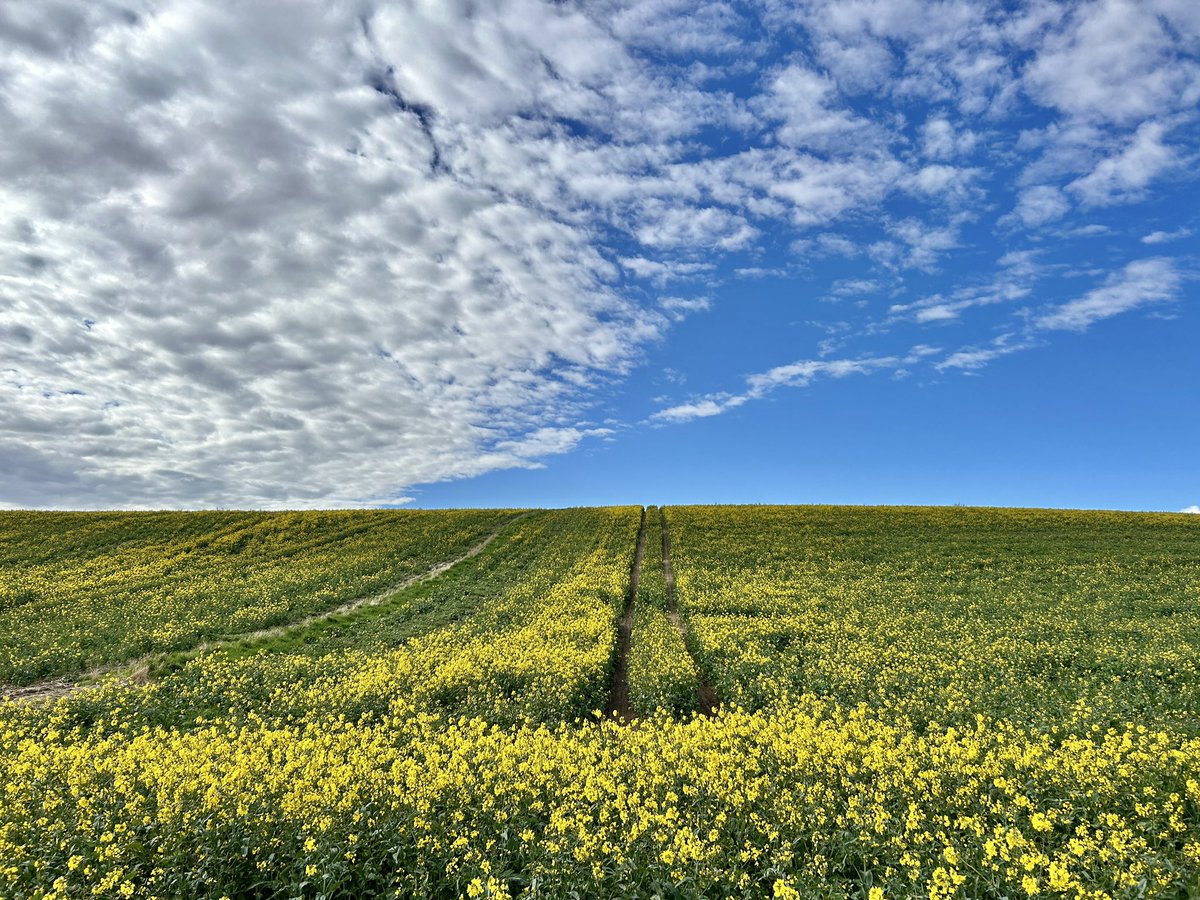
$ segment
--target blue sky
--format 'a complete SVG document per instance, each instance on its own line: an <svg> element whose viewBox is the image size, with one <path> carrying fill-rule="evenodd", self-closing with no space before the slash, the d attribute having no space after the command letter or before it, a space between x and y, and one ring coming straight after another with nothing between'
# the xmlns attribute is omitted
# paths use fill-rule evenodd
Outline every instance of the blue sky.
<svg viewBox="0 0 1200 900"><path fill-rule="evenodd" d="M593 3L291 2L286 15L236 3L147 0L132 4L49 2L0 10L0 123L9 139L0 154L0 505L90 507L549 506L625 502L949 503L1180 510L1199 505L1200 291L1200 6L1188 0L998 3L932 0L728 3L607 0Z"/></svg>

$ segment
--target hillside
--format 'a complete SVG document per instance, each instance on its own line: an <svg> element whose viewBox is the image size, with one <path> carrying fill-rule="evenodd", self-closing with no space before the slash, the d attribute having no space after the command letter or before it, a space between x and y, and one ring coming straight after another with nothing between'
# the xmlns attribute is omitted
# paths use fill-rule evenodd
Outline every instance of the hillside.
<svg viewBox="0 0 1200 900"><path fill-rule="evenodd" d="M0 514L0 676L15 698L0 704L0 892L7 896L469 896L1082 897L1189 896L1200 891L1200 521L1187 515L967 508L652 506L556 510L338 513Z"/></svg>

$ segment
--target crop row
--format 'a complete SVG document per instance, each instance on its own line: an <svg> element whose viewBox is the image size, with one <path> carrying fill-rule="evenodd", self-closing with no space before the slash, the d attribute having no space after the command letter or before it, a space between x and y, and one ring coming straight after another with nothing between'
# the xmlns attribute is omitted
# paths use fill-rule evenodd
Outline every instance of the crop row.
<svg viewBox="0 0 1200 900"><path fill-rule="evenodd" d="M133 733L152 724L186 728L214 714L292 722L323 713L336 696L338 714L355 720L387 718L397 706L449 717L477 715L498 723L572 720L602 705L614 648L614 624L627 588L639 517L637 508L540 511L507 526L487 550L428 583L410 588L379 606L366 606L323 627L304 629L286 640L203 653L114 705L104 690L84 692L67 704L55 729L69 733L81 722L88 733Z"/></svg>
<svg viewBox="0 0 1200 900"><path fill-rule="evenodd" d="M1136 723L1200 733L1200 530L1193 517L1010 510L783 507L673 507L669 512L679 604L696 638L700 662L722 696L753 708L777 704L784 697L811 694L847 704L867 703L881 714L921 729L929 722L969 723L977 713L1037 728L1092 729Z"/></svg>
<svg viewBox="0 0 1200 900"><path fill-rule="evenodd" d="M279 642L202 654L142 688L112 684L46 705L0 703L0 897L169 897L558 896L855 898L1176 897L1200 895L1200 750L1195 663L1200 535L1188 519L983 510L672 508L667 510L679 606L704 672L727 701L715 717L693 716L696 672L668 611L656 510L651 508L629 662L630 695L641 717L628 728L590 715L605 695L638 527L638 508L541 511L509 524L487 550L430 582Z"/></svg>
<svg viewBox="0 0 1200 900"><path fill-rule="evenodd" d="M1062 896L1094 898L1186 895L1199 888L1200 746L1138 729L1070 738L1031 734L982 718L969 728L932 728L921 734L879 720L870 710L802 701L765 711L725 710L715 717L680 720L661 713L627 729L611 723L501 728L477 718L448 721L396 704L391 716L373 723L355 723L338 714L344 697L331 688L327 711L298 723L214 720L191 730L156 728L128 735L63 740L31 725L0 725L0 780L8 786L0 815L0 892L10 896L483 896L586 896L969 897Z"/></svg>
<svg viewBox="0 0 1200 900"><path fill-rule="evenodd" d="M648 507L646 521L647 538L634 614L629 663L630 704L635 714L645 716L661 708L677 713L685 713L695 709L698 685L696 667L675 624L668 615L666 585L664 577L661 511L656 507Z"/></svg>
<svg viewBox="0 0 1200 900"><path fill-rule="evenodd" d="M513 515L505 511L345 511L302 513L0 513L0 683L26 683L46 676L71 673L153 652L190 647L207 638L240 633L285 622L370 594L458 555Z"/></svg>

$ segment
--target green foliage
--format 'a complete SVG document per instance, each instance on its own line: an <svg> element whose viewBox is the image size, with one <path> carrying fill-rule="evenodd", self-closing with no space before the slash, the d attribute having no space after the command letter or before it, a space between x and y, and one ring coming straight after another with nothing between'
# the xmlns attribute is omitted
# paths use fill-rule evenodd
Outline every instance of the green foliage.
<svg viewBox="0 0 1200 900"><path fill-rule="evenodd" d="M543 511L506 524L487 549L430 581L309 626L176 659L144 687L114 682L46 704L0 703L0 895L18 897L556 897L1001 898L1055 896L1090 899L1193 896L1200 883L1200 717L1196 716L1200 521L1189 517L1009 510L670 508L679 611L726 704L714 717L693 715L696 674L666 600L652 508L629 662L630 692L644 714L628 727L589 714L604 697L638 529L637 508Z"/></svg>
<svg viewBox="0 0 1200 900"><path fill-rule="evenodd" d="M629 661L629 682L630 704L635 714L645 716L660 708L681 714L695 709L698 689L697 670L677 626L668 614L667 592L663 566L662 515L656 506L647 509L646 527L647 536L635 609Z"/></svg>
<svg viewBox="0 0 1200 900"><path fill-rule="evenodd" d="M696 639L701 663L723 698L752 707L772 706L782 696L809 693L848 704L866 703L883 715L923 728L928 723L971 723L977 713L1036 728L1088 729L1137 722L1200 733L1200 522L1186 515L954 508L791 507L675 507L669 510L678 601Z"/></svg>
<svg viewBox="0 0 1200 900"><path fill-rule="evenodd" d="M514 514L510 511L410 511L99 513L0 512L0 683L23 684L52 675L69 674L159 651L188 648L204 640L235 635L291 621L380 591L460 554Z"/></svg>

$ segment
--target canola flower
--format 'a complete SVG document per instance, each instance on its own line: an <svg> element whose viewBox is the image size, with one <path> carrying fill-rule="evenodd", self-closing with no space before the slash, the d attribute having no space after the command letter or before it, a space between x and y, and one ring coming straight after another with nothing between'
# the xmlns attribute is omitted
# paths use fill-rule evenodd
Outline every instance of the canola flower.
<svg viewBox="0 0 1200 900"><path fill-rule="evenodd" d="M0 683L20 684L156 652L191 647L206 638L236 634L283 623L370 594L458 555L513 515L511 511L396 511L117 513L0 512Z"/></svg>
<svg viewBox="0 0 1200 900"><path fill-rule="evenodd" d="M976 712L1034 726L1080 729L1137 722L1196 731L1200 715L1200 527L1184 515L944 508L733 507L674 507L669 510L678 601L696 642L699 661L722 697L753 707L773 704L790 693L810 692L849 704L863 702L914 724L970 722Z"/></svg>
<svg viewBox="0 0 1200 900"><path fill-rule="evenodd" d="M1178 519L980 510L668 509L680 607L709 671L730 700L713 718L657 710L625 726L588 714L605 694L638 526L638 508L550 511L521 521L486 553L406 599L283 652L199 655L177 672L141 688L114 684L46 705L0 703L0 897L484 897L1091 898L1200 896L1200 726L1188 715L1192 684L1172 667L1192 621L1200 532ZM1037 677L1019 675L1055 638L1078 643ZM662 613L651 578L643 608ZM1170 674L1174 697L1151 689ZM894 625L885 612L889 589L895 592ZM1011 691L989 682L1013 672ZM1022 628L1023 612L1048 633Z"/></svg>
<svg viewBox="0 0 1200 900"><path fill-rule="evenodd" d="M635 608L629 660L629 686L631 707L636 715L646 715L661 708L685 714L696 707L698 679L696 666L675 624L668 615L666 586L663 566L662 519L661 512L656 506L647 509L646 523L647 537Z"/></svg>
<svg viewBox="0 0 1200 900"><path fill-rule="evenodd" d="M7 787L0 817L0 881L9 896L119 896L127 883L135 896L235 896L256 889L262 894L479 896L476 879L489 896L562 895L827 896L830 885L865 897L867 881L888 896L1175 896L1196 884L1200 746L1164 733L1112 731L1092 737L1035 736L982 718L968 729L942 728L921 733L880 722L866 706L849 709L804 699L768 712L727 709L715 717L680 720L662 712L630 728L607 723L501 728L480 718L448 719L397 706L392 715L366 725L330 715L290 724L216 719L189 731L159 728L105 737L47 736L49 725L6 723L0 731L0 772Z"/></svg>

